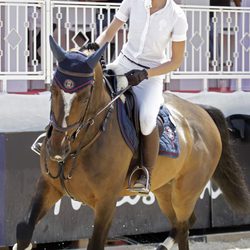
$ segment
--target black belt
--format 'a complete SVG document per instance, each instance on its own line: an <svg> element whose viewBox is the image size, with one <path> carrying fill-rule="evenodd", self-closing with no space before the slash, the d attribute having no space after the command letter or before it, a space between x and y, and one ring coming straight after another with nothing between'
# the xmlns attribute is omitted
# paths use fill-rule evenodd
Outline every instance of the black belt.
<svg viewBox="0 0 250 250"><path fill-rule="evenodd" d="M128 60L134 64L141 67L146 69L150 69L150 67L146 66L140 64L135 62L129 58L124 54L121 52L122 55Z"/></svg>

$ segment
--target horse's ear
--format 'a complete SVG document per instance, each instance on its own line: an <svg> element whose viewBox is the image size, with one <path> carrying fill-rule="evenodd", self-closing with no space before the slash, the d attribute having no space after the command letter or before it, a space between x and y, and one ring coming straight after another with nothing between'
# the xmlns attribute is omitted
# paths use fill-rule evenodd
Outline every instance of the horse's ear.
<svg viewBox="0 0 250 250"><path fill-rule="evenodd" d="M88 58L86 62L92 70L93 69L94 69L101 57L105 49L107 48L108 44L107 42L105 45L104 45L100 48L94 53L90 56Z"/></svg>
<svg viewBox="0 0 250 250"><path fill-rule="evenodd" d="M50 34L49 39L50 45L52 52L54 56L57 60L58 62L62 62L65 59L66 51L57 44L52 36Z"/></svg>

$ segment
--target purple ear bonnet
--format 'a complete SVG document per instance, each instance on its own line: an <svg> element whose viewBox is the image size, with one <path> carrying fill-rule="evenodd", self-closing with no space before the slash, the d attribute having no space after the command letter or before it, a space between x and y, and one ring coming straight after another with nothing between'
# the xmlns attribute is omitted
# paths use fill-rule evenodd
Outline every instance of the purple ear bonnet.
<svg viewBox="0 0 250 250"><path fill-rule="evenodd" d="M88 85L93 83L94 75L94 69L107 46L106 44L94 53L88 57L82 53L75 51L67 52L56 43L54 39L50 35L50 45L52 52L54 56L58 62L58 67L55 73L54 78L55 83L62 89L66 92L73 93L83 88Z"/></svg>

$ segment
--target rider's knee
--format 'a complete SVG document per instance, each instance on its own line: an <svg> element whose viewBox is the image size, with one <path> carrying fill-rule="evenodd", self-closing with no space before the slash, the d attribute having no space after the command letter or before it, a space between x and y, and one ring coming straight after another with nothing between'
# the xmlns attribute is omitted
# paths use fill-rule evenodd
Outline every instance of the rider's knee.
<svg viewBox="0 0 250 250"><path fill-rule="evenodd" d="M156 119L150 116L145 116L147 117L142 117L140 120L141 133L146 136L150 134L151 134L154 129L156 125L156 121L153 121Z"/></svg>

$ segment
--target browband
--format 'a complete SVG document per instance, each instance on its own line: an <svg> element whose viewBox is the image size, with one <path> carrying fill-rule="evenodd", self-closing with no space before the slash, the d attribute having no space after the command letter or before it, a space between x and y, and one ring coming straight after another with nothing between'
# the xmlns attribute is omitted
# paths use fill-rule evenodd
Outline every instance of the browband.
<svg viewBox="0 0 250 250"><path fill-rule="evenodd" d="M64 74L75 77L86 77L84 78L89 77L93 77L94 75L93 71L92 73L82 73L69 71L62 69L59 65L57 68L58 71Z"/></svg>

